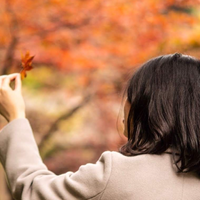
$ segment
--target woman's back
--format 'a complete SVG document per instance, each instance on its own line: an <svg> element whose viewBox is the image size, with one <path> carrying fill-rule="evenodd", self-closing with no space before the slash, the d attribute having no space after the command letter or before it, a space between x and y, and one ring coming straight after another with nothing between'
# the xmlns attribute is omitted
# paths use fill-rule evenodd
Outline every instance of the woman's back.
<svg viewBox="0 0 200 200"><path fill-rule="evenodd" d="M123 199L130 200L190 200L200 200L200 180L195 174L191 173L183 173L177 174L175 165L172 164L172 155L168 153L164 153L160 155L155 155L147 154L130 157L124 156L121 154L116 152L112 152L112 169L110 177L104 193L101 199L115 199L119 200Z"/></svg>

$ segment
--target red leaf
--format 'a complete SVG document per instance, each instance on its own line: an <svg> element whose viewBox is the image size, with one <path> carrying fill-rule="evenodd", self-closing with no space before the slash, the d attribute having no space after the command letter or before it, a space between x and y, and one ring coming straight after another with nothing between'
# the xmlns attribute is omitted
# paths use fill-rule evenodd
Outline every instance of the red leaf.
<svg viewBox="0 0 200 200"><path fill-rule="evenodd" d="M35 56L30 56L30 54L28 50L24 56L22 53L21 57L22 69L20 72L22 81L26 76L27 76L26 71L30 71L32 68L33 70L32 61L34 57Z"/></svg>

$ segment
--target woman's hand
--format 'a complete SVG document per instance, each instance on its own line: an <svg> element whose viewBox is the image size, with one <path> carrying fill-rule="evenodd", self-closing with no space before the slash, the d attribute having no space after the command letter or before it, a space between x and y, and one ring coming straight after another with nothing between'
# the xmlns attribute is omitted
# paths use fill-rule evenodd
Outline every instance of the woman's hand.
<svg viewBox="0 0 200 200"><path fill-rule="evenodd" d="M0 76L0 114L5 117L8 122L9 122L17 118L25 118L25 105L24 100L21 93L21 78L19 73L15 73L8 75L4 75ZM13 90L10 86L10 82L13 80L15 80L15 87Z"/></svg>

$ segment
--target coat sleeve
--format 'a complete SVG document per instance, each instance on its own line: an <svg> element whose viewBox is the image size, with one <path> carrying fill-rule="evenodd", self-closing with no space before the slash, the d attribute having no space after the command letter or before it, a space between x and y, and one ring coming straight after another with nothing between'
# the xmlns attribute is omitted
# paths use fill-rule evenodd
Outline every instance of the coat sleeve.
<svg viewBox="0 0 200 200"><path fill-rule="evenodd" d="M87 164L80 167L79 170L74 173L70 171L60 175L57 175L47 169L40 156L38 148L28 119L24 118L16 119L8 123L0 132L0 160L5 171L7 182L14 199L19 200L67 200L88 199L95 200L99 199L105 189L107 183L111 172L111 152L108 151L103 153L99 159L95 164ZM66 160L66 162L70 162L70 160Z"/></svg>

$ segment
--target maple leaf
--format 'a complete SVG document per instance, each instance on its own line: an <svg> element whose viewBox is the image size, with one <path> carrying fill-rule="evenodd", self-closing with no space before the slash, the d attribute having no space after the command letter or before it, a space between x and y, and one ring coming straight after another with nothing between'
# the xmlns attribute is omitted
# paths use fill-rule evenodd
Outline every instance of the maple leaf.
<svg viewBox="0 0 200 200"><path fill-rule="evenodd" d="M21 56L22 70L20 72L21 76L21 80L22 80L27 76L26 71L28 71L32 69L33 69L32 62L32 61L34 57L35 56L30 56L30 54L28 50L25 54L26 55L21 54Z"/></svg>

